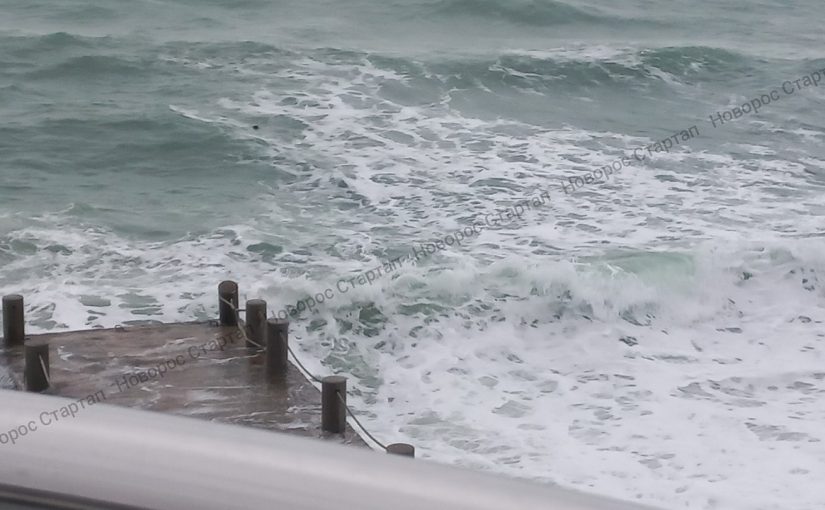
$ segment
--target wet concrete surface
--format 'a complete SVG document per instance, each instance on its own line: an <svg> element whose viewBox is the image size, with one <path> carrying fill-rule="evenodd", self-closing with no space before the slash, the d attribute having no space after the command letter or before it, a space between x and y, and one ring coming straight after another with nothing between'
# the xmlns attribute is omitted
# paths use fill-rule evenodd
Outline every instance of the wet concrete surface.
<svg viewBox="0 0 825 510"><path fill-rule="evenodd" d="M28 335L26 339L45 340L50 344L50 388L45 393L81 399L100 392L105 395L105 403L269 430L291 433L365 447L366 443L348 426L345 435L333 435L321 432L321 392L290 362L286 377L267 377L264 365L265 353L257 347L247 347L238 327L223 327L211 322L137 326L35 335ZM23 387L23 346L0 349L0 375L6 374L5 385Z"/></svg>

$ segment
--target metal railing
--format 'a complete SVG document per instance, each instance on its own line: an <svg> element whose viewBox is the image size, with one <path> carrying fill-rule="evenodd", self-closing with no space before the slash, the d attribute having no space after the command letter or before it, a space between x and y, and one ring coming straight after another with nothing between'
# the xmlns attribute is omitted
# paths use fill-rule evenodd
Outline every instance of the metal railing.
<svg viewBox="0 0 825 510"><path fill-rule="evenodd" d="M43 421L42 409L64 409L74 404L76 400L18 391L0 390L0 431L8 431L27 422L31 430L14 444L0 441L0 508L10 501L52 503L48 508L124 508L150 510L212 510L270 508L288 510L328 510L332 508L370 510L642 510L647 507L568 490L391 455L376 455L373 451L295 436L110 405L103 403L86 408L75 416L52 423L52 413Z"/></svg>

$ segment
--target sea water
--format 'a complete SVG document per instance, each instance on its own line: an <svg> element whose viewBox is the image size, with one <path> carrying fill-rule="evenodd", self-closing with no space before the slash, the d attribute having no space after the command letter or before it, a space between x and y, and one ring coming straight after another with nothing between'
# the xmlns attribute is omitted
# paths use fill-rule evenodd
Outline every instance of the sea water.
<svg viewBox="0 0 825 510"><path fill-rule="evenodd" d="M148 321L201 320L217 316L216 283L237 279L243 298L262 297L291 320L291 345L312 372L350 376L351 403L372 433L386 442L413 442L421 457L676 509L812 509L825 507L825 403L825 119L823 7L822 2L622 0L352 0L1 0L0 10L0 292L25 294L30 331L80 329Z"/></svg>

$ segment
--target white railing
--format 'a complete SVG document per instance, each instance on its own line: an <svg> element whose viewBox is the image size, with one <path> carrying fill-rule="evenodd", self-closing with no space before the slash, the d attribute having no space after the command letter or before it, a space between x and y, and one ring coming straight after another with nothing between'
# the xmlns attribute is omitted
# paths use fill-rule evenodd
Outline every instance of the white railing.
<svg viewBox="0 0 825 510"><path fill-rule="evenodd" d="M75 501L90 500L146 509L196 509L359 510L643 510L641 506L547 486L479 473L407 458L295 436L99 404L91 405L70 399L0 389L0 435L0 488L0 504L5 500Z"/></svg>

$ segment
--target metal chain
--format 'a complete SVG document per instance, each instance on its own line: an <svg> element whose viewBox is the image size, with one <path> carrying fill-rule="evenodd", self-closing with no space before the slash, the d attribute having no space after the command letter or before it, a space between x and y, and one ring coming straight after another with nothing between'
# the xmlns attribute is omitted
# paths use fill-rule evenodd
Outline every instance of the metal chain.
<svg viewBox="0 0 825 510"><path fill-rule="evenodd" d="M387 451L387 447L370 433L357 418L352 410L347 404L343 396L338 392L335 393L344 405L346 410L353 420L358 426L369 438L383 449ZM263 350L265 347L248 338L245 329L242 325L243 322L240 317L239 309L230 301L220 297L219 299L230 306L235 311L237 326L243 337L249 343L255 345ZM311 373L303 364L295 354L291 347L287 345L288 351L295 363L304 375L309 378L318 383L322 383L323 381Z"/></svg>
<svg viewBox="0 0 825 510"><path fill-rule="evenodd" d="M381 442L377 439L362 425L346 402L344 398L339 392L335 393L344 405L347 411L350 415L354 421L368 437L386 451L387 447Z"/></svg>
<svg viewBox="0 0 825 510"><path fill-rule="evenodd" d="M50 376L42 356L38 355L39 361L48 385L51 387Z"/></svg>
<svg viewBox="0 0 825 510"><path fill-rule="evenodd" d="M248 338L244 327L243 326L244 323L240 317L240 310L231 302L222 297L219 297L220 301L221 301L229 305L233 310L235 314L236 318L236 325L246 342L255 345L260 348L264 350L264 346Z"/></svg>
<svg viewBox="0 0 825 510"><path fill-rule="evenodd" d="M304 374L306 376L318 383L322 383L322 380L312 374L300 361L288 345L288 350L292 357L294 362L297 364Z"/></svg>

